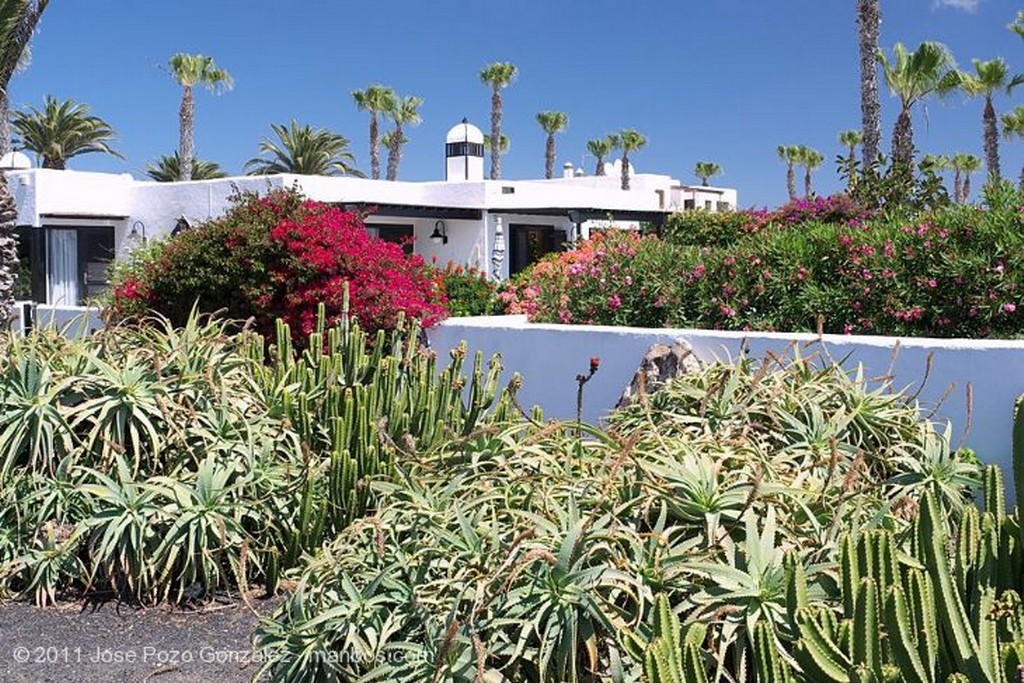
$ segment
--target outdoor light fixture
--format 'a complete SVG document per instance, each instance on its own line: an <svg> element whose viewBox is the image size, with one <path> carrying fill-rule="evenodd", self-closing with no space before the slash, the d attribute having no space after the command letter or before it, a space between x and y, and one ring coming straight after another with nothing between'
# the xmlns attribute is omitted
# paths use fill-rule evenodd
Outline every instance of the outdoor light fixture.
<svg viewBox="0 0 1024 683"><path fill-rule="evenodd" d="M434 231L431 233L430 239L435 245L448 244L448 238L446 230L446 226L443 220L438 220L435 225Z"/></svg>
<svg viewBox="0 0 1024 683"><path fill-rule="evenodd" d="M146 227L143 221L139 220L133 223L131 230L128 238L134 242L140 241L143 243L147 242Z"/></svg>

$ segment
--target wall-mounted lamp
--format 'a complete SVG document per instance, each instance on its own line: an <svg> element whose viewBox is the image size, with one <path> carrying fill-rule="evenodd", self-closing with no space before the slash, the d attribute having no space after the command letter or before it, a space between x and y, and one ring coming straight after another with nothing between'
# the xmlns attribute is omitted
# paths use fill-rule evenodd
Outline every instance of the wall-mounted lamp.
<svg viewBox="0 0 1024 683"><path fill-rule="evenodd" d="M183 214L176 222L175 226L170 234L173 236L175 236L190 229L191 225Z"/></svg>
<svg viewBox="0 0 1024 683"><path fill-rule="evenodd" d="M446 230L446 226L443 220L439 220L435 223L435 227L429 239L436 245L447 244L448 242L448 238Z"/></svg>
<svg viewBox="0 0 1024 683"><path fill-rule="evenodd" d="M140 240L143 244L147 242L146 227L143 221L137 219L133 224L128 237L133 242L139 242Z"/></svg>

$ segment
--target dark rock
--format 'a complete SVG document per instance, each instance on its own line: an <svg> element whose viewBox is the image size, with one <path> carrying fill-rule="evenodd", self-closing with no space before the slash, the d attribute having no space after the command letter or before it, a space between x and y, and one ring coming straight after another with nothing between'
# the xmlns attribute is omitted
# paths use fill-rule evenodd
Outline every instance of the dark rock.
<svg viewBox="0 0 1024 683"><path fill-rule="evenodd" d="M631 405L645 395L649 395L657 391L668 380L680 377L689 372L699 370L700 364L697 358L693 355L692 348L685 339L678 338L670 345L658 343L652 346L644 356L630 384L623 392L616 407L621 408Z"/></svg>

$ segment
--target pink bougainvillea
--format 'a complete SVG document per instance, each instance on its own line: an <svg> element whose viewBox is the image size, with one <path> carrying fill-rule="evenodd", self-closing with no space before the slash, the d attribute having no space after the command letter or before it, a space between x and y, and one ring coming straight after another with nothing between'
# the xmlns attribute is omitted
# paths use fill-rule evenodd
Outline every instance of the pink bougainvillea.
<svg viewBox="0 0 1024 683"><path fill-rule="evenodd" d="M369 332L395 327L400 314L429 326L446 317L444 295L421 257L404 254L401 247L367 234L360 215L329 205L304 199L296 190L276 190L265 196L241 195L229 213L174 238L113 286L110 309L113 315L135 313L141 298L151 308L180 323L197 301L201 311L225 310L228 316L242 320L253 317L259 330L268 335L279 317L305 336L315 327L318 306L323 303L331 322L342 314L347 286L350 311Z"/></svg>

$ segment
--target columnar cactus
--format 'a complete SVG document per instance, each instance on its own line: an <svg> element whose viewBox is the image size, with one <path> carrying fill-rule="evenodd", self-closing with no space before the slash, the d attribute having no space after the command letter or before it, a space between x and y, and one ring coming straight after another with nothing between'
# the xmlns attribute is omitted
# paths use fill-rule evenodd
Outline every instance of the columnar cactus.
<svg viewBox="0 0 1024 683"><path fill-rule="evenodd" d="M286 417L306 447L305 457L320 460L321 466L304 468L307 480L295 484L303 488L302 518L294 524L293 544L282 561L282 570L294 565L304 551L320 546L324 533L342 528L367 510L372 501L371 480L393 477L398 454L426 450L473 433L486 420L504 421L512 415L516 376L505 390L498 390L502 368L496 355L485 369L482 354L476 356L471 378L464 377L465 346L453 350L449 366L439 372L434 351L419 346L420 328L402 323L391 336L380 330L372 341L347 314L328 328L324 306L320 307L316 329L301 354L294 348L289 326L278 320L275 344L267 360L262 339L254 338L247 354L258 360L257 379L271 409Z"/></svg>
<svg viewBox="0 0 1024 683"><path fill-rule="evenodd" d="M840 621L831 610L807 606L806 581L798 562L789 561L790 618L798 636L794 653L805 680L841 683L852 681L927 683L968 680L974 683L1015 683L1024 672L1024 611L1016 587L1021 580L1019 548L1014 544L1017 520L1006 516L998 468L985 472L988 510L982 513L972 508L963 516L954 549L947 518L937 496L930 492L923 498L912 545L913 555L900 563L894 538L889 531L873 531L843 538L840 549L840 578L844 615Z"/></svg>

